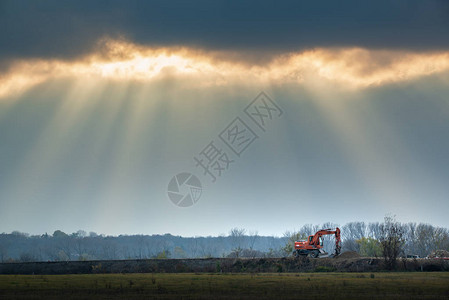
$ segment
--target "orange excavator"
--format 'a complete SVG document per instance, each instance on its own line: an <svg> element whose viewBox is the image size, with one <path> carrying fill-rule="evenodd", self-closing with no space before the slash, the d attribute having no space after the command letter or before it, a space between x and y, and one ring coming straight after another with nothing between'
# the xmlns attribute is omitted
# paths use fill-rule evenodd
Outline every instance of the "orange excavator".
<svg viewBox="0 0 449 300"><path fill-rule="evenodd" d="M317 231L314 235L310 235L307 241L305 240L295 241L295 248L292 254L297 257L302 256L307 256L311 257L316 258L320 256L320 254L324 255L327 254L323 249L323 242L322 235L328 235L335 234L335 250L332 256L334 257L340 254L341 248L340 228L339 230L338 226L335 230L328 229L324 229Z"/></svg>

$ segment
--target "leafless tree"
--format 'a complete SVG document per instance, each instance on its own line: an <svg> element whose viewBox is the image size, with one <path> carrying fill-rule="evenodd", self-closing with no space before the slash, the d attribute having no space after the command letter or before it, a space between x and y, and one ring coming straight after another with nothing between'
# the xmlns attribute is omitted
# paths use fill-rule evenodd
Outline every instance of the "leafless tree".
<svg viewBox="0 0 449 300"><path fill-rule="evenodd" d="M242 228L234 228L230 230L229 236L233 252L237 253L236 254L236 257L239 257L240 252L245 248L245 234L246 230Z"/></svg>
<svg viewBox="0 0 449 300"><path fill-rule="evenodd" d="M249 234L248 239L249 237L249 249L251 250L255 249L254 248L255 243L258 238L259 237L258 232L257 230L253 231L250 231Z"/></svg>
<svg viewBox="0 0 449 300"><path fill-rule="evenodd" d="M8 252L9 242L3 242L1 243L0 244L0 260L1 262L5 262L7 260L8 256Z"/></svg>
<svg viewBox="0 0 449 300"><path fill-rule="evenodd" d="M395 220L394 216L385 216L384 223L380 225L381 232L381 236L380 240L381 244L386 267L391 270L396 268L396 262L398 257L401 252L404 243L403 234L403 228L401 224Z"/></svg>
<svg viewBox="0 0 449 300"><path fill-rule="evenodd" d="M106 239L102 241L101 252L101 257L104 259L110 260L117 259L118 253L118 251L117 246L114 241L109 239Z"/></svg>
<svg viewBox="0 0 449 300"><path fill-rule="evenodd" d="M78 257L78 260L82 260L86 257L83 256L87 253L86 240L84 237L78 236L76 237L75 237L73 242L73 246L75 253Z"/></svg>
<svg viewBox="0 0 449 300"><path fill-rule="evenodd" d="M142 235L137 235L136 246L137 244L136 254L136 256L139 260L140 259L144 258L145 252L145 243L144 236Z"/></svg>
<svg viewBox="0 0 449 300"><path fill-rule="evenodd" d="M299 231L302 235L309 236L314 234L319 230L321 229L320 226L316 225L308 224L306 224L302 226Z"/></svg>
<svg viewBox="0 0 449 300"><path fill-rule="evenodd" d="M359 240L368 235L367 230L367 225L363 222L351 222L346 224L341 228L342 236L342 241L343 241L342 245L343 251L355 251L359 252L360 245L355 241Z"/></svg>
<svg viewBox="0 0 449 300"><path fill-rule="evenodd" d="M421 255L423 254L419 253L418 242L419 242L418 237L417 224L415 223L408 223L403 225L404 235L405 244L404 247L405 254L418 255L423 256Z"/></svg>
<svg viewBox="0 0 449 300"><path fill-rule="evenodd" d="M189 252L191 253L191 257L195 258L199 256L200 248L199 241L199 237L194 237L194 238L190 240L189 247Z"/></svg>
<svg viewBox="0 0 449 300"><path fill-rule="evenodd" d="M374 223L369 223L368 228L368 237L370 237L374 239L379 240L381 236L380 223L378 222L372 222Z"/></svg>
<svg viewBox="0 0 449 300"><path fill-rule="evenodd" d="M202 238L204 237L198 239L198 243L201 257L206 258L212 257L215 249L214 244L206 240L206 238Z"/></svg>

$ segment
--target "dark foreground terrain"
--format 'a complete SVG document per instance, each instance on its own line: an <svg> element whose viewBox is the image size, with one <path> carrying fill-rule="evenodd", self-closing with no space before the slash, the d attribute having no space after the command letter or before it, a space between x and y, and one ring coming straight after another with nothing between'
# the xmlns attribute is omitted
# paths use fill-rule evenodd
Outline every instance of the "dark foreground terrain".
<svg viewBox="0 0 449 300"><path fill-rule="evenodd" d="M177 273L129 274L95 274L73 275L0 275L0 299L161 299L185 299L189 298L204 299L362 299L449 299L449 272L395 272L393 273L267 273L250 274L246 273L208 274Z"/></svg>
<svg viewBox="0 0 449 300"><path fill-rule="evenodd" d="M303 272L372 272L385 271L383 260L378 258L367 258L359 257L357 253L346 252L336 258L295 258L291 257L285 258L259 258L249 259L221 258L199 259L153 259L131 260L89 261L47 262L12 263L0 263L0 274L46 275L67 274L89 274L112 273L228 273L280 273ZM399 259L397 263L397 271L449 271L449 260L437 259Z"/></svg>

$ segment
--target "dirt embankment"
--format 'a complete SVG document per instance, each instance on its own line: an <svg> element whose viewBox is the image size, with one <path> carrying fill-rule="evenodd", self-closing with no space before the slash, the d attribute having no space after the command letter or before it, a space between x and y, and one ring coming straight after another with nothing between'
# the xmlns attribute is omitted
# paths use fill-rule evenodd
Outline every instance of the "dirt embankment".
<svg viewBox="0 0 449 300"><path fill-rule="evenodd" d="M335 258L310 258L306 257L296 258L291 257L285 258L264 258L246 259L224 258L196 259L160 259L138 260L90 261L52 262L6 263L0 264L0 274L84 274L107 273L192 273L198 272L215 273L230 272L234 273L295 272L375 272L384 270L383 260L378 258L364 258L355 253L346 252ZM449 261L436 259L398 259L397 266L397 271L449 271Z"/></svg>
<svg viewBox="0 0 449 300"><path fill-rule="evenodd" d="M335 258L340 259L346 259L359 258L361 257L357 252L353 251L348 251L344 252Z"/></svg>

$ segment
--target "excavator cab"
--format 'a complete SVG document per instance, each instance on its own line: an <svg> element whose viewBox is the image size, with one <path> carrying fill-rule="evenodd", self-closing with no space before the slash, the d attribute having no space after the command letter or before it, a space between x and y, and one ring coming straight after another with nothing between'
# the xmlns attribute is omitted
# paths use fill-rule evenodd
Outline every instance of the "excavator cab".
<svg viewBox="0 0 449 300"><path fill-rule="evenodd" d="M323 246L323 240L321 236L319 238L319 243L317 243L321 246ZM312 241L314 236L309 236L309 245Z"/></svg>

